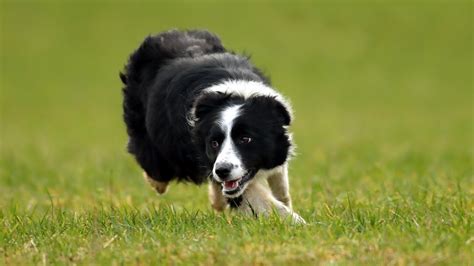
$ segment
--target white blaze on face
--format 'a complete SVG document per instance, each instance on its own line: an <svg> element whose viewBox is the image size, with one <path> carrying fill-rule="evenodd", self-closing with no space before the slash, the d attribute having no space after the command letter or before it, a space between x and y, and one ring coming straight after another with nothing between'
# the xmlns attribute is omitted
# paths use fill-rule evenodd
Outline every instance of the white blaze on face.
<svg viewBox="0 0 474 266"><path fill-rule="evenodd" d="M221 148L214 164L213 171L213 175L215 179L219 182L223 182L218 176L215 171L219 165L232 165L232 169L229 176L228 180L232 180L242 178L246 174L246 170L243 167L240 156L238 152L232 139L231 134L232 128L235 120L240 114L240 109L241 105L234 105L223 110L221 114L220 120L217 122L225 134L225 138L221 144Z"/></svg>

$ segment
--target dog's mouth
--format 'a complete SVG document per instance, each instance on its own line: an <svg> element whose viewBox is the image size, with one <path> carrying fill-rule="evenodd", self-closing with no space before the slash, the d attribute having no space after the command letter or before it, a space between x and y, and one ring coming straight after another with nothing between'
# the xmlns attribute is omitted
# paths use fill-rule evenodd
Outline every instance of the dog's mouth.
<svg viewBox="0 0 474 266"><path fill-rule="evenodd" d="M232 197L238 196L239 192L240 192L245 189L246 186L245 186L248 181L253 178L256 172L257 171L251 170L249 170L245 175L239 178L233 180L225 181L221 183L222 187L222 191L225 196Z"/></svg>
<svg viewBox="0 0 474 266"><path fill-rule="evenodd" d="M241 183L242 178L241 178L234 180L230 181L226 181L222 183L223 189L226 191L231 191L236 189L237 188L238 188L240 181Z"/></svg>

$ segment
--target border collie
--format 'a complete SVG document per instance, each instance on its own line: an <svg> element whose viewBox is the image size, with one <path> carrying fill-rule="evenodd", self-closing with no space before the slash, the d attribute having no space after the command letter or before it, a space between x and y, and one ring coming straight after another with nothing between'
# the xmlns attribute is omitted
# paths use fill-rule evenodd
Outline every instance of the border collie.
<svg viewBox="0 0 474 266"><path fill-rule="evenodd" d="M290 104L271 87L269 79L249 61L248 57L235 54L226 50L217 36L207 31L199 30L182 31L172 30L153 36L147 37L136 51L132 53L124 70L120 75L123 85L123 111L129 137L128 150L144 170L144 175L150 183L160 194L165 192L168 184L172 180L193 182L197 185L209 180L209 194L212 207L221 212L228 206L244 213L268 215L274 210L280 215L298 223L304 223L303 219L292 210L288 178L288 161L292 153L292 141L287 129L293 119Z"/></svg>

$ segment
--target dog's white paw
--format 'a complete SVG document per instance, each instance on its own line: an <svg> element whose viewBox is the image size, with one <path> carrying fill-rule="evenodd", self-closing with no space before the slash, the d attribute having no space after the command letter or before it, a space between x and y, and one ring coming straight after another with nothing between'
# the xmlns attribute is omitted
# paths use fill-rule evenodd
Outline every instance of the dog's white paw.
<svg viewBox="0 0 474 266"><path fill-rule="evenodd" d="M294 212L293 211L291 215L292 223L297 224L303 225L307 224L305 220L300 216L296 213Z"/></svg>

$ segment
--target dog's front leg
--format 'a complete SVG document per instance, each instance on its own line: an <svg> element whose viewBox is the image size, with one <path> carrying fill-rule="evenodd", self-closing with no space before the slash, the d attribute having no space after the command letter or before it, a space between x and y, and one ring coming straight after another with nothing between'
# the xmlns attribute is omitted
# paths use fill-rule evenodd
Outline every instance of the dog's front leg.
<svg viewBox="0 0 474 266"><path fill-rule="evenodd" d="M221 191L221 185L213 181L210 181L209 186L209 199L211 203L211 205L215 210L220 212L225 210L225 209L227 205L227 201L225 197L223 195Z"/></svg>
<svg viewBox="0 0 474 266"><path fill-rule="evenodd" d="M275 210L281 217L285 218L289 218L293 223L302 224L306 224L305 220L280 201L275 198L270 190L264 185L256 181L249 185L246 190L242 197L241 205L237 208L242 212L252 215L262 215L266 216L270 214Z"/></svg>
<svg viewBox="0 0 474 266"><path fill-rule="evenodd" d="M291 209L292 209L291 196L290 197L288 175L287 164L282 165L276 172L270 174L267 180L271 189L273 194L277 200L281 201L284 205Z"/></svg>

